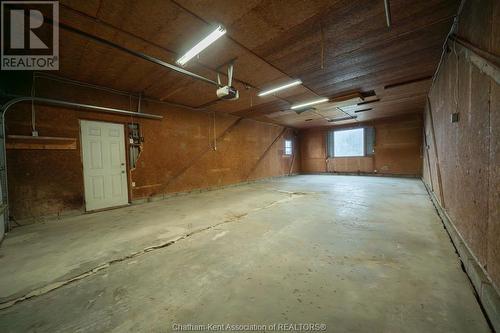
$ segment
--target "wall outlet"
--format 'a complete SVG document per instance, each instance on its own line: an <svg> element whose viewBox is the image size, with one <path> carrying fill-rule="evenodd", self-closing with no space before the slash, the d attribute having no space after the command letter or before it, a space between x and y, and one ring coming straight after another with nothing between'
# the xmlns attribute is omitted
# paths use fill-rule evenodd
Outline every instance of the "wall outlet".
<svg viewBox="0 0 500 333"><path fill-rule="evenodd" d="M137 185L135 184L137 183L133 182L131 183L132 187L135 187Z"/></svg>

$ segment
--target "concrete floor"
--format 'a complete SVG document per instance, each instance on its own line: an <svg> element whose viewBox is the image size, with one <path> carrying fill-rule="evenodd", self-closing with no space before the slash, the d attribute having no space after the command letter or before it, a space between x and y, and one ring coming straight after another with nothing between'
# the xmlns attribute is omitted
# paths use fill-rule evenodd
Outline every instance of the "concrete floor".
<svg viewBox="0 0 500 333"><path fill-rule="evenodd" d="M176 197L161 201L19 228L9 234L0 249L0 332L169 332L175 324L251 324L312 323L325 324L328 332L486 332L490 331L449 239L420 180L376 177L332 176L298 176L213 191Z"/></svg>

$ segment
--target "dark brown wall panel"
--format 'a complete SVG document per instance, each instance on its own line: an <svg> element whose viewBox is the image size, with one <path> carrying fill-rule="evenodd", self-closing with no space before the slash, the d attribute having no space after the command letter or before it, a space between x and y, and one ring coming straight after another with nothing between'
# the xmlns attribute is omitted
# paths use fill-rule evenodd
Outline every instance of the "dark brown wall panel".
<svg viewBox="0 0 500 333"><path fill-rule="evenodd" d="M328 165L328 172L350 172L357 171L365 173L369 173L374 172L374 157L339 157L329 160Z"/></svg>
<svg viewBox="0 0 500 333"><path fill-rule="evenodd" d="M500 285L500 209L500 143L498 131L500 128L500 104L500 86L492 83L491 98L491 110L497 110L494 112L490 112L490 116L491 128L495 128L496 132L492 136L490 141L489 182L489 199L488 206L489 210L488 231L487 235L488 237L487 244L488 242L487 256L488 270L490 275L497 285Z"/></svg>
<svg viewBox="0 0 500 333"><path fill-rule="evenodd" d="M463 48L450 43L450 50L445 56L439 73L429 95L430 103L425 113L425 133L428 144L424 163L425 173L423 179L429 186L468 246L498 288L500 284L500 220L499 216L500 198L498 129L500 128L498 113L500 109L498 84L468 59ZM492 23L498 20L500 6L497 1L467 1L460 17L458 33L459 37L487 52L498 55L500 51L498 39L499 28ZM459 113L459 122L451 122L452 113Z"/></svg>
<svg viewBox="0 0 500 333"><path fill-rule="evenodd" d="M313 173L318 172L325 172L326 166L326 139L325 134L321 131L302 131L300 135L299 141L301 146L301 172L309 172Z"/></svg>
<svg viewBox="0 0 500 333"><path fill-rule="evenodd" d="M377 120L353 125L339 126L334 128L351 127L368 125L375 127L375 153L373 157L364 157L334 158L327 160L326 155L326 133L333 128L318 128L302 130L300 135L302 166L301 171L306 173L327 172L358 172L403 175L422 175L422 117L418 114L411 115Z"/></svg>
<svg viewBox="0 0 500 333"><path fill-rule="evenodd" d="M375 121L374 125L376 131L375 154L375 168L380 173L421 175L422 170L422 158L421 154L422 148L422 121L420 115L397 121Z"/></svg>
<svg viewBox="0 0 500 333"><path fill-rule="evenodd" d="M77 150L27 150L11 149L7 150L9 177L9 191L12 217L19 220L84 210L83 172L80 155L79 119L125 123L136 122L140 124L145 141L135 169L130 171L130 181L136 183L130 192L130 200L152 197L165 194L226 185L262 178L286 175L299 172L301 158L283 155L285 138L294 140L295 153L298 153L297 141L293 130L276 125L220 114L215 114L215 130L214 128L214 114L177 108L161 104L144 102L141 111L165 116L162 121L85 112L45 106L36 106L36 123L40 136L55 136L77 138ZM117 97L95 92L76 92L66 87L61 93L66 99L105 106L130 109L129 97ZM31 131L30 119L31 109L29 105L16 105L7 116L7 134L30 135ZM214 130L218 138L214 143Z"/></svg>

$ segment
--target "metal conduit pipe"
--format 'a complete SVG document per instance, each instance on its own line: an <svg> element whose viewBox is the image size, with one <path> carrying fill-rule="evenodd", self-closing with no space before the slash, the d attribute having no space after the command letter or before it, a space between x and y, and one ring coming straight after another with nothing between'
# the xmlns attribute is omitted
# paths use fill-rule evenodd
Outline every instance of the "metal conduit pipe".
<svg viewBox="0 0 500 333"><path fill-rule="evenodd" d="M89 83L84 82L64 77L50 73L40 72L34 72L33 76L36 78L55 81L63 83L81 87L90 88L118 95L128 96L132 96L136 97L137 94L130 92L107 87Z"/></svg>
<svg viewBox="0 0 500 333"><path fill-rule="evenodd" d="M72 85L94 89L115 94L120 95L131 97L138 99L139 98L139 94L107 87L66 78L53 74L38 72L37 71L34 75L35 78L39 78L48 80L52 80ZM194 111L198 111L207 112L208 110L204 108L190 106L183 104L158 100L142 96L142 100L153 103L161 104L170 106L175 107L182 108Z"/></svg>
<svg viewBox="0 0 500 333"><path fill-rule="evenodd" d="M168 63L159 59L138 51L132 50L99 37L90 34L80 30L74 28L59 22L59 27L66 30L87 38L104 45L109 46L143 59L175 71L182 74L186 75L198 80L220 87L220 85L215 81L194 73L186 70L182 68ZM49 22L52 20L48 20Z"/></svg>
<svg viewBox="0 0 500 333"><path fill-rule="evenodd" d="M22 102L34 102L38 103L86 110L91 111L96 111L106 113L137 117L158 120L163 118L163 116L124 110L79 103L39 97L24 97L13 98L1 106L0 115L0 119L2 123L1 129L2 151L2 155L0 168L1 176L2 194L5 207L4 214L4 222L7 232L9 229L9 211L8 188L7 166L6 149L6 133L5 116L12 106Z"/></svg>
<svg viewBox="0 0 500 333"><path fill-rule="evenodd" d="M2 117L4 117L6 112L11 106L21 102L28 101L37 102L43 104L62 106L93 111L101 111L99 112L118 114L129 116L133 116L142 118L157 119L162 119L163 116L151 114L143 113L139 113L135 111L131 111L113 108L92 105L66 101L48 98L36 97L18 97L9 101L2 106Z"/></svg>

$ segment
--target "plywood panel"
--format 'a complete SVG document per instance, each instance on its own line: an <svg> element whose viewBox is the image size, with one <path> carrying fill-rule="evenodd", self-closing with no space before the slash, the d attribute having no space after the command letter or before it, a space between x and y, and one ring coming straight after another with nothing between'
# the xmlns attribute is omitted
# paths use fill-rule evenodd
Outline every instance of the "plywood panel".
<svg viewBox="0 0 500 333"><path fill-rule="evenodd" d="M500 86L491 81L490 82L492 88L491 95L491 102L490 117L491 127L498 129L491 133L490 144L489 169L489 200L488 205L489 209L488 232L488 242L487 266L493 280L499 284L500 278L500 219L500 133L497 132L500 127L500 101Z"/></svg>
<svg viewBox="0 0 500 333"><path fill-rule="evenodd" d="M431 165L424 180L428 185L433 187L436 194L442 193L442 198L436 195L453 223L476 258L498 288L500 284L500 235L498 206L500 207L499 189L498 130L500 126L498 118L499 102L499 85L467 60L460 48L456 48L451 44L451 52L447 53L440 71L429 95L431 107L427 114L425 125L426 138L430 146L429 155L425 157L424 165ZM493 24L500 15L498 1L466 1L459 23L458 35L487 52L497 52L499 48L497 25ZM459 122L451 122L451 116L454 112L459 114ZM436 139L431 137L434 130Z"/></svg>
<svg viewBox="0 0 500 333"><path fill-rule="evenodd" d="M413 114L408 116L382 119L376 121L356 124L355 126L362 126L366 125L375 127L375 153L373 157L362 157L336 158L330 159L326 163L326 133L334 128L349 127L353 125L316 128L301 131L301 142L302 172L359 172L392 174L421 175L422 169L422 120L419 115Z"/></svg>
<svg viewBox="0 0 500 333"><path fill-rule="evenodd" d="M215 24L224 24L228 33L186 65L188 70L212 79L216 79L216 70L223 71L228 61L235 60L235 80L240 91L240 102L221 102L216 100L214 86L194 80L113 48L101 45L61 28L61 68L58 74L70 78L143 94L151 98L205 108L222 113L237 113L249 118L301 128L316 126L327 120L316 119L310 123L294 116L270 117L266 115L280 110L271 109L256 113L251 112L257 104L292 103L321 96L334 97L353 92L377 90L385 85L432 75L439 59L442 44L452 22L458 3L453 0L432 0L416 2L396 1L391 3L393 27L386 29L383 4L368 0L338 1L321 0L313 1L168 1L154 0L148 1L130 0L76 2L72 0L61 1L61 23L120 45L171 63L214 28ZM364 121L407 113L413 113L423 109L422 91L408 91L395 102L382 93L382 100L392 106L374 108L372 112L360 114L359 120ZM258 90L277 82L300 78L304 83L304 87L264 99L255 98Z"/></svg>
<svg viewBox="0 0 500 333"><path fill-rule="evenodd" d="M498 130L500 127L500 86L490 79L490 108L489 112L490 118L490 126L492 130L490 139L489 176L489 197L488 244L487 267L490 275L499 290L500 288L500 134ZM496 54L500 54L500 25L492 25L491 47L491 51ZM496 21L500 16L500 2L496 1L493 7L492 16Z"/></svg>
<svg viewBox="0 0 500 333"><path fill-rule="evenodd" d="M37 129L41 136L50 136L79 138L79 119L127 123L138 122L145 140L135 169L129 172L130 181L136 183L129 194L132 200L183 191L220 186L256 179L274 176L282 176L299 171L300 159L294 130L279 126L222 114L214 114L210 113L172 107L167 105L143 101L142 108L143 112L165 116L162 121L80 111L44 106L36 106ZM83 179L80 155L80 142L77 138L77 150L9 150L7 154L9 171L9 189L11 213L16 220L31 219L35 220L41 216L62 214L83 209ZM128 96L118 96L83 88L73 89L63 85L63 95L79 102L126 109L130 107ZM31 107L26 104L18 104L7 117L7 134L27 135L31 134ZM292 139L296 145L293 156L283 156L284 139ZM40 85L51 91L58 90L61 86L45 81ZM135 99L131 108L137 107Z"/></svg>
<svg viewBox="0 0 500 333"><path fill-rule="evenodd" d="M329 165L328 172L354 172L373 173L374 169L373 161L373 157L339 157L330 159L328 165Z"/></svg>

